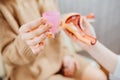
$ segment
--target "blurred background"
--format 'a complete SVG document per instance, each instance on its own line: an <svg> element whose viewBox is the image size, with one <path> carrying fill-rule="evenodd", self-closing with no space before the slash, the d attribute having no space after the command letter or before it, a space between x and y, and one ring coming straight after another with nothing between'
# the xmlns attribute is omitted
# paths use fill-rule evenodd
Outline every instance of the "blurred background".
<svg viewBox="0 0 120 80"><path fill-rule="evenodd" d="M57 0L61 13L65 13L76 12L80 13L82 15L86 15L92 12L93 13L95 14L96 18L95 17L95 22L93 24L94 27L97 35L97 39L107 47L113 51L114 52L118 54L120 54L120 0Z"/></svg>
<svg viewBox="0 0 120 80"><path fill-rule="evenodd" d="M120 0L57 0L59 6L60 12L64 14L64 13L77 12L81 14L82 15L86 15L92 12L93 13L95 14L96 18L95 17L95 22L93 24L94 27L97 35L97 39L107 47L110 49L114 52L118 54L120 54ZM4 69L2 65L3 64L1 60L0 60L0 77L4 75L4 71L3 71ZM0 54L0 59L1 59L1 55Z"/></svg>

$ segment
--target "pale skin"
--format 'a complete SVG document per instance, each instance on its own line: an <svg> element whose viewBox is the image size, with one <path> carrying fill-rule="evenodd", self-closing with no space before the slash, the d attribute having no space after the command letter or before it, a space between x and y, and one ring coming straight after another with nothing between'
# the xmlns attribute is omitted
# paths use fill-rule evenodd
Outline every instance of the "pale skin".
<svg viewBox="0 0 120 80"><path fill-rule="evenodd" d="M52 25L51 24L47 24L46 21L46 19L45 19L41 17L41 18L38 19L27 23L21 26L19 30L19 35L23 41L27 42L26 43L31 49L34 55L35 54L36 54L41 51L41 49L45 48L44 47L45 42L44 42L47 37L48 33L49 35L49 31L52 27ZM68 76L72 76L76 70L77 68L77 64L75 60L71 57L69 56L65 56L63 60L63 66L68 68L66 69L67 68L63 68L64 72L64 76L58 75L52 76L48 79L51 80L74 80L70 78L72 77L65 77ZM85 69L84 74L83 72L82 80L106 80L106 78L104 74L98 69L94 69L94 67L89 66L89 67ZM45 7L44 11L53 10L57 10L55 4L51 2L50 4L48 0L48 8L46 3L44 6ZM61 76L61 78L59 77L56 76ZM52 9L51 7L52 5ZM94 76L95 75L97 76Z"/></svg>
<svg viewBox="0 0 120 80"><path fill-rule="evenodd" d="M63 60L63 65L64 69L63 67L64 75L69 77L73 76L75 72L77 69L78 68L80 67L77 65L77 61L76 61L70 56L65 56Z"/></svg>
<svg viewBox="0 0 120 80"><path fill-rule="evenodd" d="M44 46L45 42L44 42L47 37L48 33L49 35L49 31L52 27L52 25L51 24L47 24L46 21L46 19L45 19L41 17L41 18L30 22L25 24L22 26L21 27L19 30L19 34L21 37L31 49L33 52L33 54L36 54L44 48ZM83 73L82 80L106 80L106 78L103 72L101 71L97 68L96 69L92 66L88 66L90 67L87 67ZM63 71L64 71L63 75L67 77L71 77L73 74L74 76L74 74L78 67L77 65L77 61L76 61L70 56L65 56L63 59L63 68L64 66ZM55 80L53 79L57 77L56 76L54 77L53 75L52 79ZM95 75L97 76L94 76Z"/></svg>
<svg viewBox="0 0 120 80"><path fill-rule="evenodd" d="M45 44L44 42L50 32L49 31L52 27L52 25L51 24L47 24L46 21L46 19L42 18L35 20L23 25L24 26L21 26L20 30L19 28L19 33L21 37L31 49L33 53L33 54L37 54L40 50L44 48L44 44ZM67 66L67 70L65 67L64 71L64 75L69 76L73 75L73 74L75 70L74 67L75 69L75 60L73 58L66 56L65 58L64 56L63 62L63 66ZM69 64L71 65L68 65Z"/></svg>
<svg viewBox="0 0 120 80"><path fill-rule="evenodd" d="M71 35L72 34L68 34L73 40L80 44L81 47L85 50L95 59L96 59L96 61L102 65L109 73L114 73L114 71L115 71L118 60L118 55L107 48L102 44L98 41L97 41L95 45L89 46L91 45L87 45L79 41L76 37ZM91 35L95 36L95 32L93 27L87 20L86 18L85 20L85 24L88 25L89 29L88 27L87 33L91 34Z"/></svg>
<svg viewBox="0 0 120 80"><path fill-rule="evenodd" d="M46 21L46 19L42 18L38 18L40 19L35 20L23 25L22 27L21 25L21 28L19 30L20 35L22 39L26 42L29 47L30 47L34 54L38 53L42 48L43 50L44 45L44 41L47 37L47 36L49 33L49 29L53 27L52 26L51 24L47 24Z"/></svg>

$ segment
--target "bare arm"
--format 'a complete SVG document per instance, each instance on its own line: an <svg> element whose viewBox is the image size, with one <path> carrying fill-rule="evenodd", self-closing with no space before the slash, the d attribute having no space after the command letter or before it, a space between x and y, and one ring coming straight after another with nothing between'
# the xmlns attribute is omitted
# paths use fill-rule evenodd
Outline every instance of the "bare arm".
<svg viewBox="0 0 120 80"><path fill-rule="evenodd" d="M103 67L111 73L113 73L116 67L118 60L118 56L113 52L107 48L98 41L97 42L95 45L91 46L86 46L86 48L85 48L91 56L97 60Z"/></svg>
<svg viewBox="0 0 120 80"><path fill-rule="evenodd" d="M97 61L107 70L109 71L107 72L113 73L114 72L117 65L118 60L118 56L103 45L98 41L93 45L89 45L85 44L82 42L77 38L72 36L73 35L68 34L71 38L80 44L92 57L96 59L96 61ZM96 36L92 34L95 34L93 27L87 20L88 19L84 18L83 17L85 26L88 26L87 30L86 28L86 33L88 33L90 35L94 36L94 37Z"/></svg>

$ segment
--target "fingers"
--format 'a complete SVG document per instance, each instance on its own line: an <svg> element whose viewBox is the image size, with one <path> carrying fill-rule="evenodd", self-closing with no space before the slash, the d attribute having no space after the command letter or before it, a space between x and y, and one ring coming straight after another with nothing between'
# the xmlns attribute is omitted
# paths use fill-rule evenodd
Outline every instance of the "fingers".
<svg viewBox="0 0 120 80"><path fill-rule="evenodd" d="M42 34L46 32L46 31L50 31L48 30L52 28L52 25L48 24L47 25L43 25L39 26L40 27L30 32L26 33L23 33L25 34L21 37L25 40L33 39L33 38Z"/></svg>
<svg viewBox="0 0 120 80"><path fill-rule="evenodd" d="M34 54L36 54L44 48L44 45L38 45L40 44L34 46L30 46L31 49Z"/></svg>
<svg viewBox="0 0 120 80"><path fill-rule="evenodd" d="M41 34L43 35L38 36L33 39L27 40L26 43L31 46L38 45L36 44L40 43L40 41L42 41L46 39L47 37L47 35L45 34Z"/></svg>
<svg viewBox="0 0 120 80"><path fill-rule="evenodd" d="M65 76L72 77L74 74L76 70L76 61L72 58L74 57L69 56L65 56L67 57L64 57L63 64L63 71Z"/></svg>
<svg viewBox="0 0 120 80"><path fill-rule="evenodd" d="M71 62L68 67L67 66L64 70L64 75L70 77L74 75L75 71L75 66L74 62Z"/></svg>
<svg viewBox="0 0 120 80"><path fill-rule="evenodd" d="M44 48L44 41L47 37L49 33L48 34L49 30L53 27L52 26L51 24L47 24L45 19L41 18L42 19L35 20L24 25L20 27L20 30L19 28L20 33L19 33L21 37L27 44L31 49L33 52L33 53L37 53L42 49Z"/></svg>
<svg viewBox="0 0 120 80"><path fill-rule="evenodd" d="M84 23L86 27L86 31L84 32L88 32L87 33L92 35L92 36L96 37L95 31L93 27L87 20L85 17L83 17Z"/></svg>
<svg viewBox="0 0 120 80"><path fill-rule="evenodd" d="M44 42L47 37L47 36L49 33L50 32L45 32L45 33L41 35L34 38L35 39L27 40L26 42L29 46L35 55L37 53L44 48Z"/></svg>
<svg viewBox="0 0 120 80"><path fill-rule="evenodd" d="M28 32L38 27L39 25L44 24L46 23L46 19L42 18L35 20L25 24L26 25L23 25L19 31L22 32Z"/></svg>

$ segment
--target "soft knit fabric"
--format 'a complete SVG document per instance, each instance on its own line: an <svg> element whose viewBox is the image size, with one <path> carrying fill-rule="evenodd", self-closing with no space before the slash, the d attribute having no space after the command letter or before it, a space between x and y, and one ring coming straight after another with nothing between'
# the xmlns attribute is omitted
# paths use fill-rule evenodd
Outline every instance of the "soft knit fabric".
<svg viewBox="0 0 120 80"><path fill-rule="evenodd" d="M85 61L82 57L78 56L73 49L72 44L72 43L68 37L67 37L63 31L59 32L61 33L56 34L55 39L48 39L44 42L46 43L44 50L40 51L39 54L33 54L31 50L25 42L20 38L19 34L18 30L19 31L20 26L28 22L39 18L43 12L51 10L56 10L55 3L55 1L53 0L0 0L0 54L1 52L5 63L7 73L7 77L11 79L9 80L52 80L53 76L58 77L59 77L60 80L71 80L76 79L81 76L82 73L89 63ZM56 74L60 71L62 63L63 56L65 56L66 55L71 55L78 61L80 68L80 70L76 70L76 71L75 75L71 78L66 78L61 75Z"/></svg>

